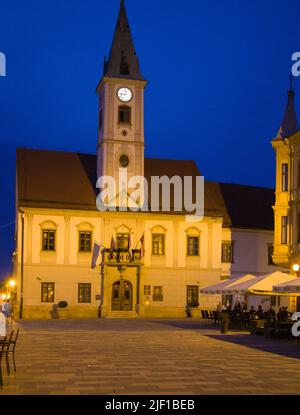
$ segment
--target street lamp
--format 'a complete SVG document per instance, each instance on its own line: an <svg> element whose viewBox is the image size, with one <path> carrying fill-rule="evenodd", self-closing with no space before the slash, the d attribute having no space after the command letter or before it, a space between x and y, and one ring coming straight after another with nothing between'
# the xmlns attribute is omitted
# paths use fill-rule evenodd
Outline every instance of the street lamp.
<svg viewBox="0 0 300 415"><path fill-rule="evenodd" d="M15 280L10 280L9 283L10 287L13 288L14 288L16 284Z"/></svg>
<svg viewBox="0 0 300 415"><path fill-rule="evenodd" d="M16 284L15 280L11 279L9 282L9 286L12 288L13 288L17 285Z"/></svg>
<svg viewBox="0 0 300 415"><path fill-rule="evenodd" d="M297 277L299 277L300 265L298 263L295 263L292 265L292 269L294 273L295 273Z"/></svg>

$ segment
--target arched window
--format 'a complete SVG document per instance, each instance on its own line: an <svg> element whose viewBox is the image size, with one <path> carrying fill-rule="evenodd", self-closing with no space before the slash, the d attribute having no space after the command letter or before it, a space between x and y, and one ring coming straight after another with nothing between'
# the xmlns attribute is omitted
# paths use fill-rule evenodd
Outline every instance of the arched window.
<svg viewBox="0 0 300 415"><path fill-rule="evenodd" d="M120 106L119 109L119 123L130 124L131 124L131 107L127 106Z"/></svg>

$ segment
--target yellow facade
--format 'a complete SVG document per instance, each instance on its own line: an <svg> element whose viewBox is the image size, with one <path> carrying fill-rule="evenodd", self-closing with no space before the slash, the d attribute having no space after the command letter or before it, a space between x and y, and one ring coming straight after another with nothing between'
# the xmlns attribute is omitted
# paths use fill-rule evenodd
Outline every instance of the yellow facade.
<svg viewBox="0 0 300 415"><path fill-rule="evenodd" d="M103 294L102 317L113 317L121 314L112 310L112 286L122 278L132 284L132 306L129 314L124 312L122 316L181 317L185 316L187 286L196 286L200 288L219 281L222 276L228 275L227 264L221 264L221 244L224 237L228 238L228 230L222 230L222 218L206 218L200 223L191 225L180 215L164 215L125 213L90 213L75 211L57 211L24 208L24 232L26 236L24 246L24 287L23 318L52 318L53 304L63 300L68 302L68 317L97 317L100 303L99 295ZM78 253L78 229L92 229L93 241L98 241L104 246L109 247L112 233L129 231L133 234L133 247L138 243L141 236L145 233L145 255L140 263L139 300L139 309L137 309L137 268L129 267L121 275L117 266L112 267L104 266L103 279L103 292L101 288L101 272L100 265L94 270L90 269L92 253ZM42 251L42 232L44 225L48 228L51 224L56 230L56 251L46 253ZM159 231L165 233L165 255L159 256L152 255L152 234ZM195 257L187 257L187 235L200 235L200 255ZM91 283L91 304L78 304L78 283ZM41 284L46 282L55 284L54 303L43 303L41 296ZM200 306L206 308L215 307L220 298L204 295L200 300ZM153 301L153 287L163 287L163 301ZM20 256L16 257L17 286L19 292L21 284L20 267ZM19 214L18 251L21 252L21 222ZM149 292L145 292L145 286L151 287Z"/></svg>
<svg viewBox="0 0 300 415"><path fill-rule="evenodd" d="M300 190L299 186L300 182L299 174L300 152L300 133L298 132L284 139L276 139L271 142L276 154L276 200L274 208L275 229L274 230L274 254L273 259L276 264L289 269L292 271L292 265L300 260L299 220L300 206ZM284 185L284 178L283 171L284 165L288 165L288 179L286 188ZM286 240L284 237L283 220L284 216L288 218L287 223L287 231Z"/></svg>
<svg viewBox="0 0 300 415"><path fill-rule="evenodd" d="M295 270L294 264L300 264L300 134L294 104L294 92L291 87L288 93L288 101L283 121L278 132L277 137L272 140L272 146L275 151L276 157L276 187L274 213L274 251L273 260L275 264L279 265L295 276L300 276ZM296 297L287 297L285 300L290 310L295 311L299 308L300 304Z"/></svg>

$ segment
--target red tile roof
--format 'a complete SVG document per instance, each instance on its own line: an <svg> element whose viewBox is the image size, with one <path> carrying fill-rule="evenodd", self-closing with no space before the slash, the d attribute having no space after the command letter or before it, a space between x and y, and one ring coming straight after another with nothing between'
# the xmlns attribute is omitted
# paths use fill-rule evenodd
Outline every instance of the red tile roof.
<svg viewBox="0 0 300 415"><path fill-rule="evenodd" d="M31 207L86 210L97 211L96 200L97 195L96 182L96 156L94 155L66 152L17 149L17 199L19 207ZM273 229L273 215L272 206L274 202L274 190L241 185L223 184L212 182L205 182L205 216L224 217L224 226L264 229ZM174 175L195 177L201 175L195 162L191 160L173 160L145 158L145 177L149 180L151 176L164 176L173 177ZM176 212L176 214L186 214L186 212Z"/></svg>

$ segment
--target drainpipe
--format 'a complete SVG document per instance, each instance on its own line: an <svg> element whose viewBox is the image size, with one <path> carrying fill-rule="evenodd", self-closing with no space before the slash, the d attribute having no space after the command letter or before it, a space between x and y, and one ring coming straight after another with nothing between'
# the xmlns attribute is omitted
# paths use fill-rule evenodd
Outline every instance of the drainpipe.
<svg viewBox="0 0 300 415"><path fill-rule="evenodd" d="M23 317L23 297L24 277L24 212L19 209L19 211L21 214L21 274L20 293L20 304L19 319L22 319Z"/></svg>

